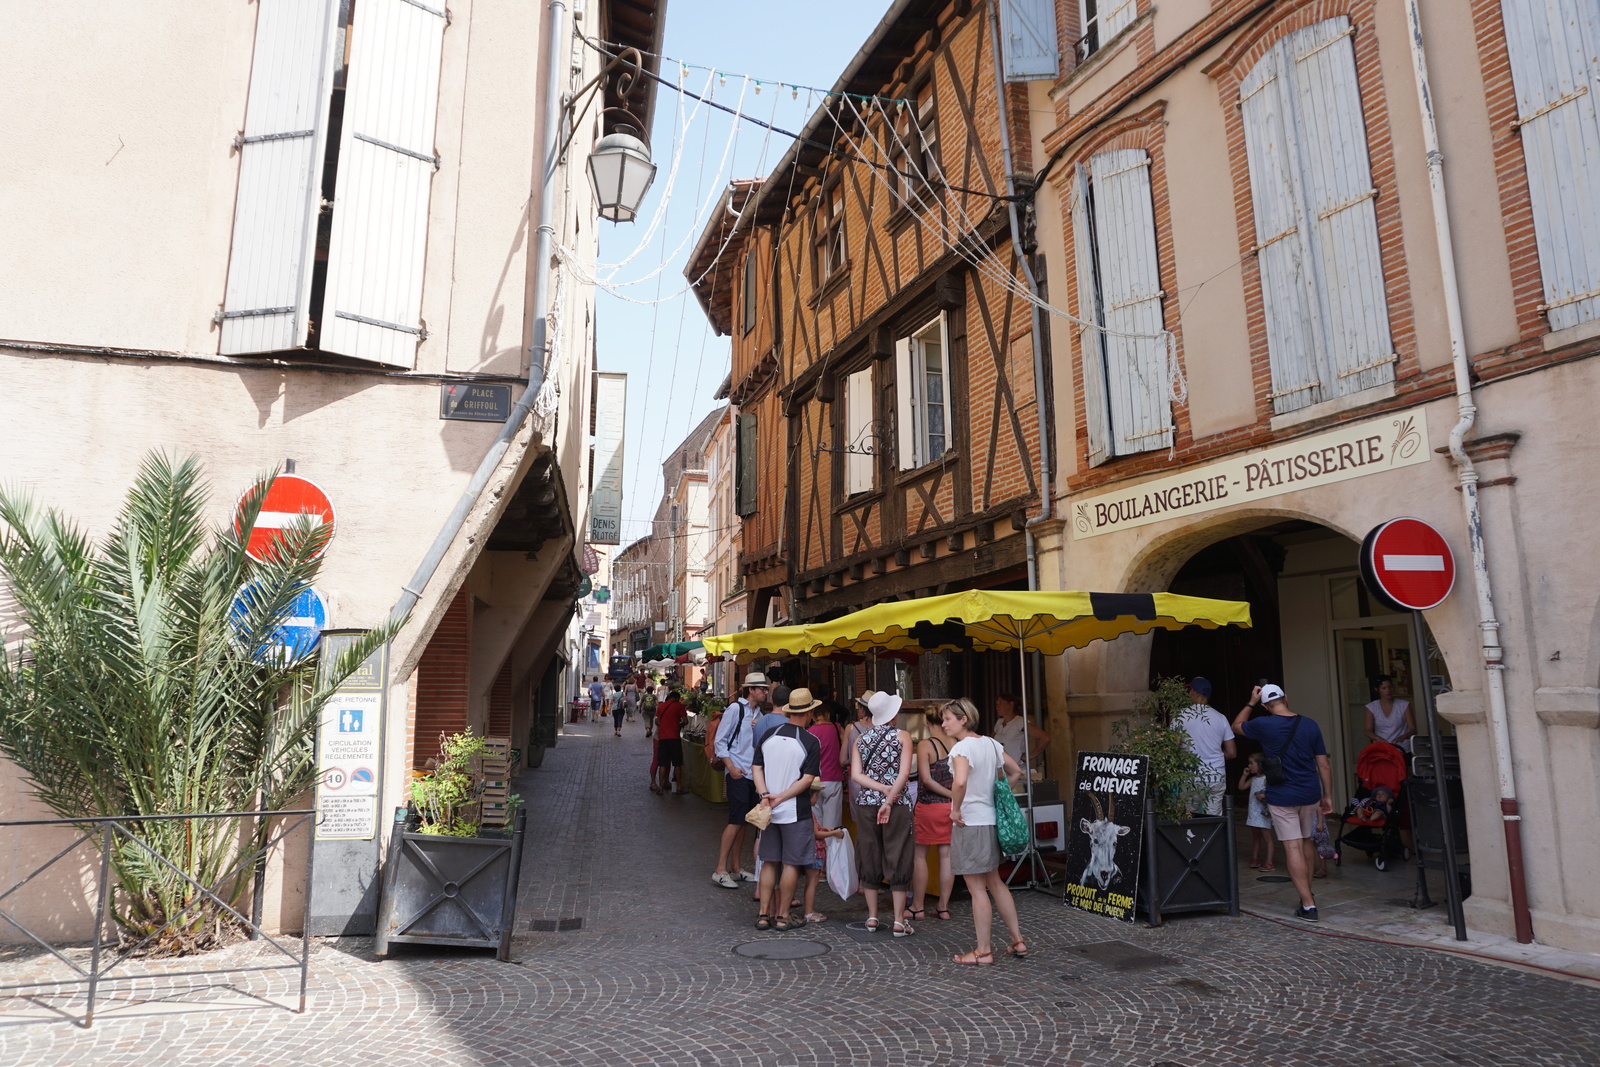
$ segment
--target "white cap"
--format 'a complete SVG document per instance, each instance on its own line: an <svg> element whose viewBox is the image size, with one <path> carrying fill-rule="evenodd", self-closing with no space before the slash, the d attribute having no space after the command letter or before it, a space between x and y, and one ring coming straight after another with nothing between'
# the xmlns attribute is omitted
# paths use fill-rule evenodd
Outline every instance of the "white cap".
<svg viewBox="0 0 1600 1067"><path fill-rule="evenodd" d="M1273 684L1269 684L1261 687L1260 698L1262 705L1269 705L1277 701L1285 699L1285 692L1280 686Z"/></svg>

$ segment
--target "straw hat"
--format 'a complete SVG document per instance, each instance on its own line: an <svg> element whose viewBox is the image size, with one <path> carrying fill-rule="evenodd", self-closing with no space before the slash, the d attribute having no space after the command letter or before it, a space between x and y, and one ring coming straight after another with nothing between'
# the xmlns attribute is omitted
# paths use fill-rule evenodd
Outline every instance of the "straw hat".
<svg viewBox="0 0 1600 1067"><path fill-rule="evenodd" d="M868 706L873 726L882 726L895 720L902 704L902 698L896 695L880 692L876 692L871 695Z"/></svg>
<svg viewBox="0 0 1600 1067"><path fill-rule="evenodd" d="M791 715L805 713L821 705L821 700L813 699L810 689L803 687L793 689L789 695L788 703L784 707L784 713Z"/></svg>

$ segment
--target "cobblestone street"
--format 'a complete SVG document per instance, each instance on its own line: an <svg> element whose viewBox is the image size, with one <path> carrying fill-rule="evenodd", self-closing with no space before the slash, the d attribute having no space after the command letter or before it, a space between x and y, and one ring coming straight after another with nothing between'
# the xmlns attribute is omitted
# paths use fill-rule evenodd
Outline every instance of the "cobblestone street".
<svg viewBox="0 0 1600 1067"><path fill-rule="evenodd" d="M288 978L120 984L90 1031L42 1014L44 999L0 1000L0 1064L415 1064L698 1064L702 1065L1101 1064L1155 1065L1384 1063L1423 1064L1600 1063L1600 992L1587 986L1428 950L1359 941L1251 918L1189 917L1155 931L1069 912L1054 895L1018 894L1031 958L972 969L948 961L971 942L970 911L958 901L952 923L924 922L912 938L857 938L842 922L864 917L860 898L843 909L824 887L817 903L831 921L789 935L756 935L747 892L722 890L708 881L723 812L692 796L655 797L644 788L648 750L636 723L621 741L599 726L576 726L521 785L532 811L514 965L497 964L487 954L400 947L389 962L373 959L364 943L322 944L313 959L310 1011L293 1015ZM1119 940L1166 958L1157 965L1122 970L1087 958L1074 947ZM745 958L731 950L757 939L817 943L823 954L791 961ZM534 921L582 919L579 929L531 933ZM7 963L0 981L15 981L25 964Z"/></svg>

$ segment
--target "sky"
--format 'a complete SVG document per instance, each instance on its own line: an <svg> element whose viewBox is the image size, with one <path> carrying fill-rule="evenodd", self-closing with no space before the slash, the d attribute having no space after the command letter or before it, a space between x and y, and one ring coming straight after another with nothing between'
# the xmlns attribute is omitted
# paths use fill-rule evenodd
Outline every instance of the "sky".
<svg viewBox="0 0 1600 1067"><path fill-rule="evenodd" d="M713 396L729 370L731 338L715 336L683 274L685 261L731 179L764 177L788 149L791 141L659 85L650 144L658 175L634 224L601 223L598 276L608 285L597 294L598 370L628 374L622 539L624 546L651 532L650 521L662 492L661 461L719 403ZM820 91L831 87L889 7L889 0L667 0L663 55L679 63L661 62L662 76L716 102L795 133L821 101Z"/></svg>

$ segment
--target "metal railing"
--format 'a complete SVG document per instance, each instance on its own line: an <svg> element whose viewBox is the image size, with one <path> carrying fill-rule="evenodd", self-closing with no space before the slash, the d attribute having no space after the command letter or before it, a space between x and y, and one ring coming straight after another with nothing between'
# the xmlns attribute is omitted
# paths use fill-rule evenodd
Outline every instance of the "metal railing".
<svg viewBox="0 0 1600 1067"><path fill-rule="evenodd" d="M0 830L19 827L67 827L83 830L77 838L0 895L0 918L76 973L78 977L55 981L32 981L0 986L0 992L87 984L87 999L81 1027L91 1028L101 983L108 981L163 980L180 977L212 976L299 969L299 1014L306 1012L310 941L310 899L314 848L308 846L304 871L302 929L298 954L262 929L258 914L247 918L217 893L301 826L314 825L314 809L106 817L71 819L0 821ZM22 923L5 902L46 870L97 836L100 855L93 936L88 970ZM264 939L291 962L282 964L174 971L143 975L123 973L112 977L113 971L207 900L247 927L253 940ZM127 824L179 820L195 820L285 818L297 816L294 821L271 836L259 850L251 850L210 886L202 885L129 829ZM195 897L161 926L130 946L119 946L106 953L104 931L110 918L114 883L110 870L113 847L119 843L119 834L198 891Z"/></svg>

